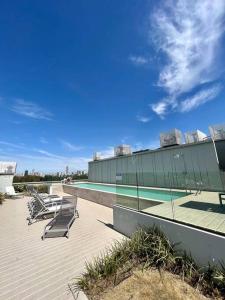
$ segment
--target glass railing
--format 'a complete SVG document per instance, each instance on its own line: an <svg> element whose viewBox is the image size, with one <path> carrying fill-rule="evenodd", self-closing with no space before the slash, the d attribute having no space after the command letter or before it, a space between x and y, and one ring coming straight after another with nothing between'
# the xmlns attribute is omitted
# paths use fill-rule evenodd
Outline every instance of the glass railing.
<svg viewBox="0 0 225 300"><path fill-rule="evenodd" d="M202 166L196 157L192 159L192 164L188 163L183 152L175 152L166 160L170 162L169 167L162 164L157 170L155 163L154 168L146 170L145 166L141 160L135 155L128 161L122 165L118 162L116 172L116 196L117 204L127 208L132 209L148 214L160 217L217 232L225 231L224 223L225 211L225 196L221 195L222 199L222 207L219 198L219 193L225 194L225 173L216 168L208 169Z"/></svg>

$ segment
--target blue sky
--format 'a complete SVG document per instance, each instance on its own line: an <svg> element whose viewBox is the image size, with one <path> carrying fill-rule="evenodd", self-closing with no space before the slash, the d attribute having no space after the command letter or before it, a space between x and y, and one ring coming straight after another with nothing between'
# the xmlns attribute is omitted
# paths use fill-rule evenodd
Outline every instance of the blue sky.
<svg viewBox="0 0 225 300"><path fill-rule="evenodd" d="M63 171L68 164L71 170L87 169L87 163L92 157L93 152L100 151L104 157L112 154L113 146L123 143L131 144L133 149L158 147L159 141L159 133L176 127L184 132L197 129L208 133L208 125L225 122L224 82L225 40L224 36L225 4L223 0L173 0L167 1L103 0L33 1L25 0L6 1L2 0L0 6L0 126L0 160L17 160L18 170Z"/></svg>

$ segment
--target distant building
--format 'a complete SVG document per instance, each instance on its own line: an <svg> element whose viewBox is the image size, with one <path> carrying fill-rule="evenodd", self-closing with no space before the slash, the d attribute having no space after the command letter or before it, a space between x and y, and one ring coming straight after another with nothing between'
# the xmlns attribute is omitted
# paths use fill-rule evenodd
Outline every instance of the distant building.
<svg viewBox="0 0 225 300"><path fill-rule="evenodd" d="M28 176L28 170L25 170L24 175L24 176Z"/></svg>
<svg viewBox="0 0 225 300"><path fill-rule="evenodd" d="M66 166L65 173L67 176L69 173L69 168L70 167Z"/></svg>

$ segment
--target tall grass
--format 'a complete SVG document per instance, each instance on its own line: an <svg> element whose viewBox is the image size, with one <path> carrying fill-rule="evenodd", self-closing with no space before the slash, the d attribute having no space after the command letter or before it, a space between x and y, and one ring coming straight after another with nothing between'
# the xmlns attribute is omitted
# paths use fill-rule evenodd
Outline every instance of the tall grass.
<svg viewBox="0 0 225 300"><path fill-rule="evenodd" d="M193 286L199 289L205 294L211 296L225 295L225 268L222 264L220 268L208 266L204 269L199 267L192 258L191 256L184 252L178 250L177 245L172 244L166 236L155 227L151 228L143 228L134 233L131 239L126 239L114 243L110 249L96 258L91 262L86 264L86 271L76 280L75 287L76 290L82 290L91 297L104 291L107 287L111 287L117 284L132 274L132 271L138 268L144 269L155 268L166 270L178 275Z"/></svg>
<svg viewBox="0 0 225 300"><path fill-rule="evenodd" d="M34 186L37 191L37 192L42 193L47 193L48 191L48 185L46 184L37 184L39 185L34 185ZM14 188L16 192L27 192L27 189L26 184L14 184Z"/></svg>

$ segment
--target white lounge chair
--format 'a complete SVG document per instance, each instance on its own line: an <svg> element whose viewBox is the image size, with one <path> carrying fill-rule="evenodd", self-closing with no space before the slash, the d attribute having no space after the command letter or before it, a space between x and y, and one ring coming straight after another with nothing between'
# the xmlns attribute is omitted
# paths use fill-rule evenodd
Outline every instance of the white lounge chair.
<svg viewBox="0 0 225 300"><path fill-rule="evenodd" d="M15 186L7 186L6 188L5 186L6 195L10 197L15 197L23 195L23 193L16 193L14 187Z"/></svg>
<svg viewBox="0 0 225 300"><path fill-rule="evenodd" d="M35 198L37 200L34 205L30 210L29 208L30 215L31 216L27 218L28 222L29 220L28 225L30 225L38 220L43 219L45 219L57 214L57 212L61 209L67 209L72 207L73 209L74 205L70 200L69 202L69 200L74 197L63 197L62 200L55 201L45 204L39 196L38 194Z"/></svg>

